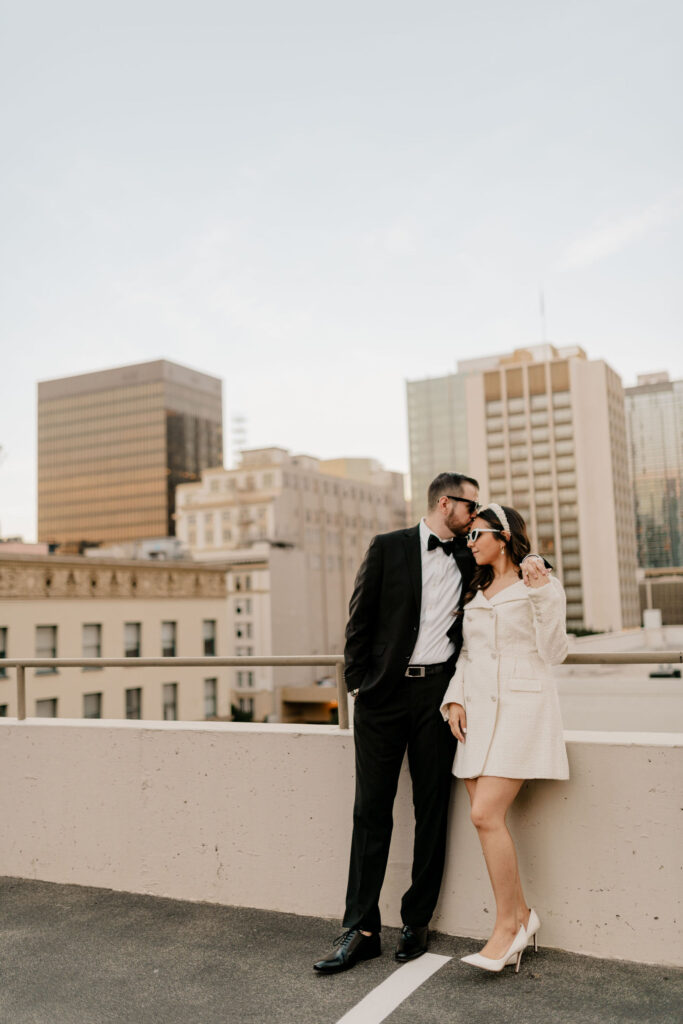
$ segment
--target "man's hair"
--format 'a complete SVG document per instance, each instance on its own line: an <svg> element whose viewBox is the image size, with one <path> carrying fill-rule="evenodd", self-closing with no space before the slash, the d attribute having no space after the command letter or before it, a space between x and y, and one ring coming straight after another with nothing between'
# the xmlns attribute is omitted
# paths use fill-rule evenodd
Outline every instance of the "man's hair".
<svg viewBox="0 0 683 1024"><path fill-rule="evenodd" d="M450 493L460 497L463 486L467 482L479 490L479 485L477 480L464 474L454 473L440 473L431 483L428 489L427 498L428 510L433 510L436 506L440 497Z"/></svg>

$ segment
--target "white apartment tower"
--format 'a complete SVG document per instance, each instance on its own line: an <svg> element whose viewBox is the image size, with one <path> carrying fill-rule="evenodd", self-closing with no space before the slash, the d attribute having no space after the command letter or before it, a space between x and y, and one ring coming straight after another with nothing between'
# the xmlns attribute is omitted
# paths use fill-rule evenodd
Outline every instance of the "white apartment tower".
<svg viewBox="0 0 683 1024"><path fill-rule="evenodd" d="M506 355L459 362L457 373L445 379L449 387L437 380L407 382L412 491L423 492L431 478L445 469L468 473L480 481L482 498L513 506L525 517L533 549L546 556L555 568L567 594L568 629L615 630L639 625L633 498L629 475L623 389L618 375L602 360L590 361L580 348L560 350L548 344Z"/></svg>

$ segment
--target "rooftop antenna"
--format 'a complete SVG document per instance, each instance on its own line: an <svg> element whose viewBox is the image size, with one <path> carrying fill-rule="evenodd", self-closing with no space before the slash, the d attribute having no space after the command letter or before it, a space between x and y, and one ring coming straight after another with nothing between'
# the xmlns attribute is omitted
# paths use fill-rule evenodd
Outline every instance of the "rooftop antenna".
<svg viewBox="0 0 683 1024"><path fill-rule="evenodd" d="M247 420L245 416L241 414L236 414L232 417L231 424L231 468L236 468L240 459L240 454L247 444Z"/></svg>
<svg viewBox="0 0 683 1024"><path fill-rule="evenodd" d="M547 340L547 327L546 320L545 297L542 284L539 288L539 307L541 327L541 343L545 344Z"/></svg>

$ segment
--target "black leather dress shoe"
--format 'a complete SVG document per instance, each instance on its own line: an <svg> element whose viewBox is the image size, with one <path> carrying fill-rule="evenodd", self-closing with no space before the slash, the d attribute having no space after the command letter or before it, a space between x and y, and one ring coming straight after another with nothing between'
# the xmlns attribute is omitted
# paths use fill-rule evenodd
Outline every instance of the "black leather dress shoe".
<svg viewBox="0 0 683 1024"><path fill-rule="evenodd" d="M376 933L366 936L358 929L350 929L337 938L334 944L335 948L327 957L314 964L314 970L319 973L337 973L351 968L359 961L373 959L381 954L380 934Z"/></svg>
<svg viewBox="0 0 683 1024"><path fill-rule="evenodd" d="M408 925L404 925L399 940L395 954L395 959L401 962L406 962L414 959L422 955L427 951L428 943L428 926L414 928Z"/></svg>

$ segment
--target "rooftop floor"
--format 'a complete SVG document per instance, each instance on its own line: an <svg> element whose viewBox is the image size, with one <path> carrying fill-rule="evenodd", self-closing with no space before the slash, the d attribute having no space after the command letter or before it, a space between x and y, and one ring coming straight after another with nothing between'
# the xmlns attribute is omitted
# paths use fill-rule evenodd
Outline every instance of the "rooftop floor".
<svg viewBox="0 0 683 1024"><path fill-rule="evenodd" d="M335 1024L390 978L382 993L391 1002L391 991L428 957L406 966L398 966L392 957L398 931L385 929L383 956L337 976L315 976L312 961L327 952L340 927L329 920L10 878L0 878L0 1021L7 1024L243 1024ZM478 948L478 941L434 934L429 948L435 972L386 1016L378 994L347 1020L352 1024L513 1024L680 1023L683 1003L683 970L597 959L545 949L525 954L519 976L510 967L501 975L489 975L459 963L459 957Z"/></svg>

